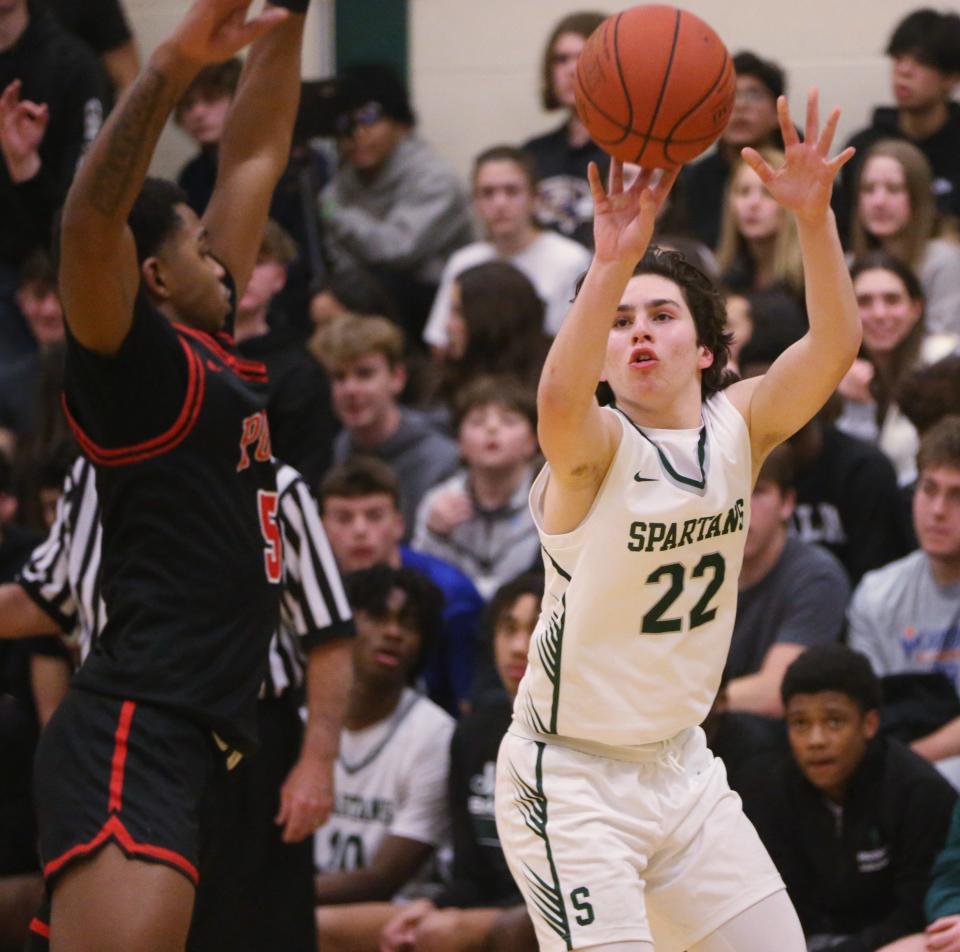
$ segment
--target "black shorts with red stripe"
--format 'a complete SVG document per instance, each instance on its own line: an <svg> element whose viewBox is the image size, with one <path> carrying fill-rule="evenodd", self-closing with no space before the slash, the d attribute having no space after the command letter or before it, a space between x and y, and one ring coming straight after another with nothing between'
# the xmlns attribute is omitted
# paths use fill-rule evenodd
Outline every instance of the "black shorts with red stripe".
<svg viewBox="0 0 960 952"><path fill-rule="evenodd" d="M40 739L34 766L34 786L43 873L49 889L55 886L57 876L74 861L90 856L107 843L116 844L129 858L165 864L185 876L195 886L198 882L206 800L227 769L210 731L173 712L142 703L106 697L74 688L67 694Z"/></svg>

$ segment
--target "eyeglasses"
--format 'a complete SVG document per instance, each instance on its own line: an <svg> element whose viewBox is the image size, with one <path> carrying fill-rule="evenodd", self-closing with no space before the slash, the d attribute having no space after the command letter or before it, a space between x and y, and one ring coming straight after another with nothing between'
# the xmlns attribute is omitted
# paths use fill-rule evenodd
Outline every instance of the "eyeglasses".
<svg viewBox="0 0 960 952"><path fill-rule="evenodd" d="M738 88L735 93L735 101L752 105L756 105L774 98L768 91L754 87L745 87L743 88Z"/></svg>
<svg viewBox="0 0 960 952"><path fill-rule="evenodd" d="M383 106L379 102L371 101L358 108L343 114L337 118L336 123L337 134L342 137L350 136L357 127L368 127L374 124L382 118L384 114Z"/></svg>

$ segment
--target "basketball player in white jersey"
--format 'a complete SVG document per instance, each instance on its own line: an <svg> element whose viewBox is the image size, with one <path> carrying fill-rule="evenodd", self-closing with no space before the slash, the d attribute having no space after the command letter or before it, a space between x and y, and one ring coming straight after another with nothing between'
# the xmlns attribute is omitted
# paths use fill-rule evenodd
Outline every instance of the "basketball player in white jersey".
<svg viewBox="0 0 960 952"><path fill-rule="evenodd" d="M827 158L840 113L833 111L821 134L816 91L808 98L805 142L800 142L783 98L777 103L787 160L775 171L751 148L743 154L773 196L797 220L805 272L810 331L775 362L765 376L724 386L728 346L722 302L706 278L671 252L647 252L656 214L677 174L644 172L625 190L621 165L614 161L606 193L594 166L589 173L595 207L595 257L546 361L538 392L540 442L547 462L530 493L544 551L547 587L511 727L500 750L496 796L498 829L511 870L524 894L543 952L586 949L602 952L804 952L804 937L782 882L699 729L718 687L731 636L752 485L765 455L814 416L852 363L861 340L857 309L829 202L834 178L853 150ZM599 407L594 390L601 379L613 392L614 407Z"/></svg>

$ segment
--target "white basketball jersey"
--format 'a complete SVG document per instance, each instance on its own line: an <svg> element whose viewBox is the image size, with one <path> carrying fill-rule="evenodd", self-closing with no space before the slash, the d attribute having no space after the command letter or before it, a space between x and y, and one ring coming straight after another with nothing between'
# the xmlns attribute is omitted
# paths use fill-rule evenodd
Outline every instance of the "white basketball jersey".
<svg viewBox="0 0 960 952"><path fill-rule="evenodd" d="M329 821L315 833L314 848L315 866L321 874L365 868L387 835L394 835L439 847L448 837L449 823L446 795L450 743L455 724L453 718L433 702L407 688L392 716L360 731L342 730L340 749L334 772L335 804Z"/></svg>
<svg viewBox="0 0 960 952"><path fill-rule="evenodd" d="M549 534L543 530L543 497L551 473L547 464L531 489L531 507L543 546L546 581L540 617L530 646L529 663L516 700L513 717L518 731L547 739L552 736L615 746L632 746L661 741L703 721L714 699L727 655L736 612L738 578L748 521L752 481L751 453L746 422L722 392L704 402L700 431L671 431L674 437L695 440L695 458L684 469L665 444L676 441L670 431L642 430L613 408L623 428L622 440L590 511L579 526L566 534Z"/></svg>

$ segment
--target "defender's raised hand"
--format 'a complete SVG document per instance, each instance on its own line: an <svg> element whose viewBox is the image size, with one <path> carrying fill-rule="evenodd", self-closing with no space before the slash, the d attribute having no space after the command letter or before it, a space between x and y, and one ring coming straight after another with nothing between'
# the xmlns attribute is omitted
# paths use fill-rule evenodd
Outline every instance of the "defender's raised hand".
<svg viewBox="0 0 960 952"><path fill-rule="evenodd" d="M656 217L679 173L679 167L671 170L663 170L654 184L655 169L642 169L629 188L624 189L622 161L611 158L608 189L604 190L596 164L591 162L588 168L588 177L594 204L594 228L595 256L599 261L639 260L647 249L654 229Z"/></svg>
<svg viewBox="0 0 960 952"><path fill-rule="evenodd" d="M855 150L850 146L832 159L828 158L841 111L835 107L824 126L820 131L818 92L814 87L808 94L804 141L801 142L791 119L785 97L780 96L777 101L778 116L785 147L785 163L775 170L752 148L744 148L741 153L745 162L757 173L772 196L783 206L802 219L815 220L825 215L829 209L834 178L840 169L854 154Z"/></svg>
<svg viewBox="0 0 960 952"><path fill-rule="evenodd" d="M206 64L225 61L288 17L288 10L278 7L269 6L258 16L247 20L247 12L253 0L196 0L171 38L171 42L183 58L201 64Z"/></svg>

